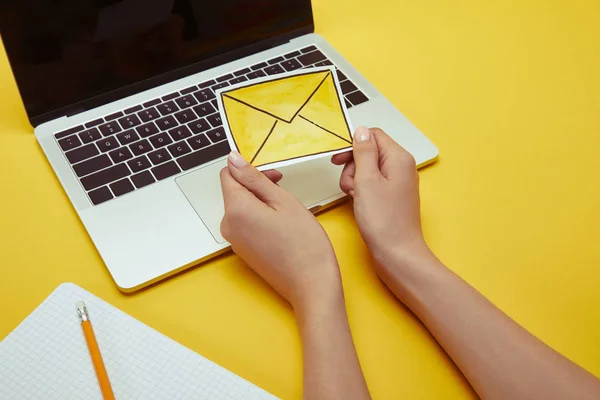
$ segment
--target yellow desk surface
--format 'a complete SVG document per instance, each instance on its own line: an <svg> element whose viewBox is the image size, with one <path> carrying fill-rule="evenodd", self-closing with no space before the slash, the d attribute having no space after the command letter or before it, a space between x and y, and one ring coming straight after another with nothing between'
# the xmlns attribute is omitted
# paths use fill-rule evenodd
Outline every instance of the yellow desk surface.
<svg viewBox="0 0 600 400"><path fill-rule="evenodd" d="M597 0L559 1L496 1L314 0L317 30L421 129L441 149L439 162L421 172L423 218L427 241L444 262L535 335L594 373L600 376L600 157L600 5ZM174 339L280 397L294 399L301 396L301 348L291 308L231 253L131 296L118 292L35 140L4 55L0 60L0 338L6 337L59 283L71 280ZM319 216L333 243L341 265L351 328L373 398L465 399L475 397L467 382L422 325L385 290L375 275L347 203Z"/></svg>

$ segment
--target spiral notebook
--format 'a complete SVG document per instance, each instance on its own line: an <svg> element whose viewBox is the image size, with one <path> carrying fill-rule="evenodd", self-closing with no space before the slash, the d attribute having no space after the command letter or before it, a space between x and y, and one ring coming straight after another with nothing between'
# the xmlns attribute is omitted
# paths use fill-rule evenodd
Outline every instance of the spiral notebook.
<svg viewBox="0 0 600 400"><path fill-rule="evenodd" d="M276 399L272 395L156 331L74 284L66 283L61 285L12 332L0 344L0 399L18 400L23 399L103 399L76 311L75 302L85 300L110 380L117 400L132 399Z"/></svg>

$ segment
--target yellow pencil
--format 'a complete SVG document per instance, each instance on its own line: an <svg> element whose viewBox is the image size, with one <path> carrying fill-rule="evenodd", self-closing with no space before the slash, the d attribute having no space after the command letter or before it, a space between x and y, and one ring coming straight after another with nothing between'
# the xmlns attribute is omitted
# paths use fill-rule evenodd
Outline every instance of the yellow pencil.
<svg viewBox="0 0 600 400"><path fill-rule="evenodd" d="M100 386L103 397L106 400L113 400L115 399L104 363L94 334L85 303L82 300L77 303L77 308L81 323L81 324L87 344Z"/></svg>

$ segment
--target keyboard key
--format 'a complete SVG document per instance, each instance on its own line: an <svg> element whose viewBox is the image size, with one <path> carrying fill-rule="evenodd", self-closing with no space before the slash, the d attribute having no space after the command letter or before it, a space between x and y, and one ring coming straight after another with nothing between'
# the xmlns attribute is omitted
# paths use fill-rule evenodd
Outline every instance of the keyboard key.
<svg viewBox="0 0 600 400"><path fill-rule="evenodd" d="M104 136L109 136L119 132L122 130L119 124L115 121L116 122L110 122L103 124L98 127Z"/></svg>
<svg viewBox="0 0 600 400"><path fill-rule="evenodd" d="M207 135L213 143L216 143L226 139L226 135L224 129L220 127L207 132Z"/></svg>
<svg viewBox="0 0 600 400"><path fill-rule="evenodd" d="M202 89L204 88L208 88L208 87L212 86L217 83L213 78L212 80L206 81L198 85L198 88Z"/></svg>
<svg viewBox="0 0 600 400"><path fill-rule="evenodd" d="M77 135L73 135L66 138L59 140L58 142L63 151L67 151L75 148L81 145L82 144L78 136Z"/></svg>
<svg viewBox="0 0 600 400"><path fill-rule="evenodd" d="M244 69L234 72L234 76L237 76L235 77L246 75L246 74L251 72L251 69L249 68L244 68Z"/></svg>
<svg viewBox="0 0 600 400"><path fill-rule="evenodd" d="M105 121L111 121L118 118L122 117L124 115L123 112L119 111L119 112L114 113L104 117Z"/></svg>
<svg viewBox="0 0 600 400"><path fill-rule="evenodd" d="M180 91L181 94L183 95L191 93L197 90L198 89L196 85L189 87Z"/></svg>
<svg viewBox="0 0 600 400"><path fill-rule="evenodd" d="M310 46L309 46L300 50L302 51L300 52L305 53L311 52L318 49L317 48L317 47L313 45L312 45Z"/></svg>
<svg viewBox="0 0 600 400"><path fill-rule="evenodd" d="M191 150L189 146L188 146L186 142L180 142L169 146L167 148L175 158L186 154L190 152L191 152Z"/></svg>
<svg viewBox="0 0 600 400"><path fill-rule="evenodd" d="M353 106L347 99L344 99L346 107L347 108L349 109L350 108Z"/></svg>
<svg viewBox="0 0 600 400"><path fill-rule="evenodd" d="M97 155L100 153L97 148L95 144L92 143L65 153L67 158L71 164L75 164L79 162L87 159Z"/></svg>
<svg viewBox="0 0 600 400"><path fill-rule="evenodd" d="M60 132L54 135L56 139L60 139L65 137L71 134L76 133L84 129L84 125L80 125Z"/></svg>
<svg viewBox="0 0 600 400"><path fill-rule="evenodd" d="M135 190L129 179L126 178L119 181L110 184L110 188L114 194L116 196L120 196Z"/></svg>
<svg viewBox="0 0 600 400"><path fill-rule="evenodd" d="M140 118L142 122L147 122L156 119L160 117L160 115L156 109L154 108L150 108L142 111L137 114Z"/></svg>
<svg viewBox="0 0 600 400"><path fill-rule="evenodd" d="M162 149L157 150L148 154L149 159L151 160L152 164L157 165L167 161L171 159L172 158L170 154L166 149L162 148Z"/></svg>
<svg viewBox="0 0 600 400"><path fill-rule="evenodd" d="M279 65L274 65L267 67L264 71L269 75L274 75L276 74L285 72L285 70Z"/></svg>
<svg viewBox="0 0 600 400"><path fill-rule="evenodd" d="M90 128L101 124L105 121L104 120L103 118L99 118L99 119L94 120L85 124L86 129L87 128Z"/></svg>
<svg viewBox="0 0 600 400"><path fill-rule="evenodd" d="M347 94L355 91L359 89L351 82L352 81L347 80L340 83L341 91L342 89L343 94Z"/></svg>
<svg viewBox="0 0 600 400"><path fill-rule="evenodd" d="M155 167L151 170L155 177L159 180L165 179L171 176L175 175L181 171L177 164L173 161Z"/></svg>
<svg viewBox="0 0 600 400"><path fill-rule="evenodd" d="M265 72L261 70L257 70L259 71L255 71L248 74L247 77L250 80L266 76Z"/></svg>
<svg viewBox="0 0 600 400"><path fill-rule="evenodd" d="M144 139L142 140L137 142L130 145L130 148L135 155L137 156L145 153L152 150L152 148L148 140Z"/></svg>
<svg viewBox="0 0 600 400"><path fill-rule="evenodd" d="M296 57L300 55L302 53L299 51L295 51L284 55L285 58L288 59Z"/></svg>
<svg viewBox="0 0 600 400"><path fill-rule="evenodd" d="M117 149L110 152L109 155L114 163L117 164L124 161L131 159L133 156L129 149L125 147L124 147Z"/></svg>
<svg viewBox="0 0 600 400"><path fill-rule="evenodd" d="M188 170L219 158L228 154L231 150L227 141L222 141L217 144L193 152L178 159L177 162L183 170Z"/></svg>
<svg viewBox="0 0 600 400"><path fill-rule="evenodd" d="M141 124L141 122L137 115L129 115L125 117L118 120L119 123L123 129L127 129L132 128Z"/></svg>
<svg viewBox="0 0 600 400"><path fill-rule="evenodd" d="M194 105L198 104L198 102L193 95L187 95L179 98L175 100L175 101L180 108L183 109L190 107Z"/></svg>
<svg viewBox="0 0 600 400"><path fill-rule="evenodd" d="M338 69L336 69L336 73L339 81L341 82L346 80L348 79L346 75L341 71Z"/></svg>
<svg viewBox="0 0 600 400"><path fill-rule="evenodd" d="M161 100L166 102L167 101L172 100L180 96L179 92L175 92L173 93L172 93L162 97Z"/></svg>
<svg viewBox="0 0 600 400"><path fill-rule="evenodd" d="M308 66L324 60L326 59L325 55L319 51L315 51L308 53L298 57L298 59L304 66Z"/></svg>
<svg viewBox="0 0 600 400"><path fill-rule="evenodd" d="M93 205L97 205L109 200L113 198L113 196L108 187L105 186L87 193Z"/></svg>
<svg viewBox="0 0 600 400"><path fill-rule="evenodd" d="M116 165L87 176L81 179L81 182L85 189L89 191L98 187L103 186L111 182L116 181L130 175L130 172L127 166L123 163Z"/></svg>
<svg viewBox="0 0 600 400"><path fill-rule="evenodd" d="M161 100L157 98L147 102L143 103L143 107L146 108L148 108L156 105L160 103L161 101Z"/></svg>
<svg viewBox="0 0 600 400"><path fill-rule="evenodd" d="M170 129L178 125L177 121L172 117L174 116L167 116L156 121L156 124L159 128L162 131Z"/></svg>
<svg viewBox="0 0 600 400"><path fill-rule="evenodd" d="M226 87L230 85L226 82L222 82L222 83L212 86L211 88L215 94L217 90Z"/></svg>
<svg viewBox="0 0 600 400"><path fill-rule="evenodd" d="M281 63L281 64L285 70L289 72L290 71L296 70L301 68L302 66L297 60L293 59L289 60L287 60Z"/></svg>
<svg viewBox="0 0 600 400"><path fill-rule="evenodd" d="M155 124L153 122L140 126L136 128L137 133L142 137L146 137L150 136L159 132L159 131Z"/></svg>
<svg viewBox="0 0 600 400"><path fill-rule="evenodd" d="M203 117L205 116L216 112L215 108L208 102L201 104L194 107L193 109L195 112L199 117Z"/></svg>
<svg viewBox="0 0 600 400"><path fill-rule="evenodd" d="M284 61L284 57L280 56L280 57L275 58L267 61L269 65L277 64L283 61Z"/></svg>
<svg viewBox="0 0 600 400"><path fill-rule="evenodd" d="M252 70L254 71L262 69L265 67L269 66L268 65L266 62L262 62L262 63L257 64L251 67Z"/></svg>
<svg viewBox="0 0 600 400"><path fill-rule="evenodd" d="M192 147L193 150L197 150L210 145L211 143L209 139L204 134L200 134L200 135L195 136L187 140L188 144Z"/></svg>
<svg viewBox="0 0 600 400"><path fill-rule="evenodd" d="M360 91L356 91L346 96L346 99L350 101L353 105L358 105L367 101L368 101L368 97L361 92Z"/></svg>
<svg viewBox="0 0 600 400"><path fill-rule="evenodd" d="M117 148L120 146L116 138L114 137L107 137L109 138L104 138L96 143L101 152L106 152Z"/></svg>
<svg viewBox="0 0 600 400"><path fill-rule="evenodd" d="M129 131L122 132L116 135L117 138L122 145L127 145L136 141L140 139L140 138L137 133L133 130L127 130Z"/></svg>
<svg viewBox="0 0 600 400"><path fill-rule="evenodd" d="M168 115L179 110L179 108L173 101L169 101L169 102L162 104L158 105L157 108L161 114L162 116Z"/></svg>
<svg viewBox="0 0 600 400"><path fill-rule="evenodd" d="M106 154L102 154L98 156L85 161L73 166L73 168L78 177L81 177L92 173L113 165L109 158Z"/></svg>
<svg viewBox="0 0 600 400"><path fill-rule="evenodd" d="M79 136L83 143L89 143L93 141L97 140L101 138L101 135L97 128L92 128L79 133Z"/></svg>
<svg viewBox="0 0 600 400"><path fill-rule="evenodd" d="M232 85L243 82L249 80L246 77L242 76L235 78L229 81L229 84Z"/></svg>
<svg viewBox="0 0 600 400"><path fill-rule="evenodd" d="M194 111L190 109L189 109L181 111L175 114L175 117L179 123L184 124L192 121L196 119L197 119L197 117Z"/></svg>
<svg viewBox="0 0 600 400"><path fill-rule="evenodd" d="M143 170L151 167L151 163L149 161L146 156L141 156L127 162L133 173L136 173Z"/></svg>
<svg viewBox="0 0 600 400"><path fill-rule="evenodd" d="M151 173L148 171L144 171L142 172L131 176L131 179L134 184L138 189L151 184L155 182L155 180Z"/></svg>
<svg viewBox="0 0 600 400"><path fill-rule="evenodd" d="M124 111L125 114L130 114L142 110L142 106L141 105L137 105L126 109Z"/></svg>
<svg viewBox="0 0 600 400"><path fill-rule="evenodd" d="M175 142L185 138L192 136L192 134L187 126L180 126L176 128L169 131L169 133Z"/></svg>
<svg viewBox="0 0 600 400"><path fill-rule="evenodd" d="M209 89L205 89L194 93L194 95L198 101L202 103L203 102L208 101L211 99L215 98L215 95L213 91Z"/></svg>
<svg viewBox="0 0 600 400"><path fill-rule="evenodd" d="M222 125L222 122L220 114L216 113L217 114L213 114L205 118L211 123L212 127L217 127Z"/></svg>
<svg viewBox="0 0 600 400"><path fill-rule="evenodd" d="M214 100L211 100L211 103L216 110L218 110L219 106L218 107L218 103L216 99L212 99Z"/></svg>
<svg viewBox="0 0 600 400"><path fill-rule="evenodd" d="M191 130L194 134L197 134L205 131L211 128L210 124L204 119L200 119L190 123L187 125Z"/></svg>
<svg viewBox="0 0 600 400"><path fill-rule="evenodd" d="M331 61L327 60L320 62L314 65L317 67L330 66L334 65L333 64Z"/></svg>
<svg viewBox="0 0 600 400"><path fill-rule="evenodd" d="M149 139L152 144L155 148L159 148L167 145L173 143L173 142L166 132L162 132L162 133L152 136Z"/></svg>
<svg viewBox="0 0 600 400"><path fill-rule="evenodd" d="M222 82L227 81L233 78L234 76L231 74L227 74L222 76L221 76L216 79L217 82Z"/></svg>

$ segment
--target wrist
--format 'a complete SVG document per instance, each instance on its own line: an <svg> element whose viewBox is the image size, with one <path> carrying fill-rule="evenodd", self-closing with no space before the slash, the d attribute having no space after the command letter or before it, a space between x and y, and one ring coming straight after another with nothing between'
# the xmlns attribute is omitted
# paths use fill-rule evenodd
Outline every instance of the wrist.
<svg viewBox="0 0 600 400"><path fill-rule="evenodd" d="M345 314L345 307L343 291L341 279L339 272L336 266L336 272L327 278L321 277L319 279L309 283L310 289L304 291L304 294L293 302L292 306L299 322L315 319L342 310Z"/></svg>
<svg viewBox="0 0 600 400"><path fill-rule="evenodd" d="M398 246L390 248L386 253L375 256L376 260L376 270L378 275L399 299L409 306L418 298L423 291L427 291L432 284L438 280L440 274L448 271L446 267L440 262L423 240L419 243L414 243L410 246Z"/></svg>

